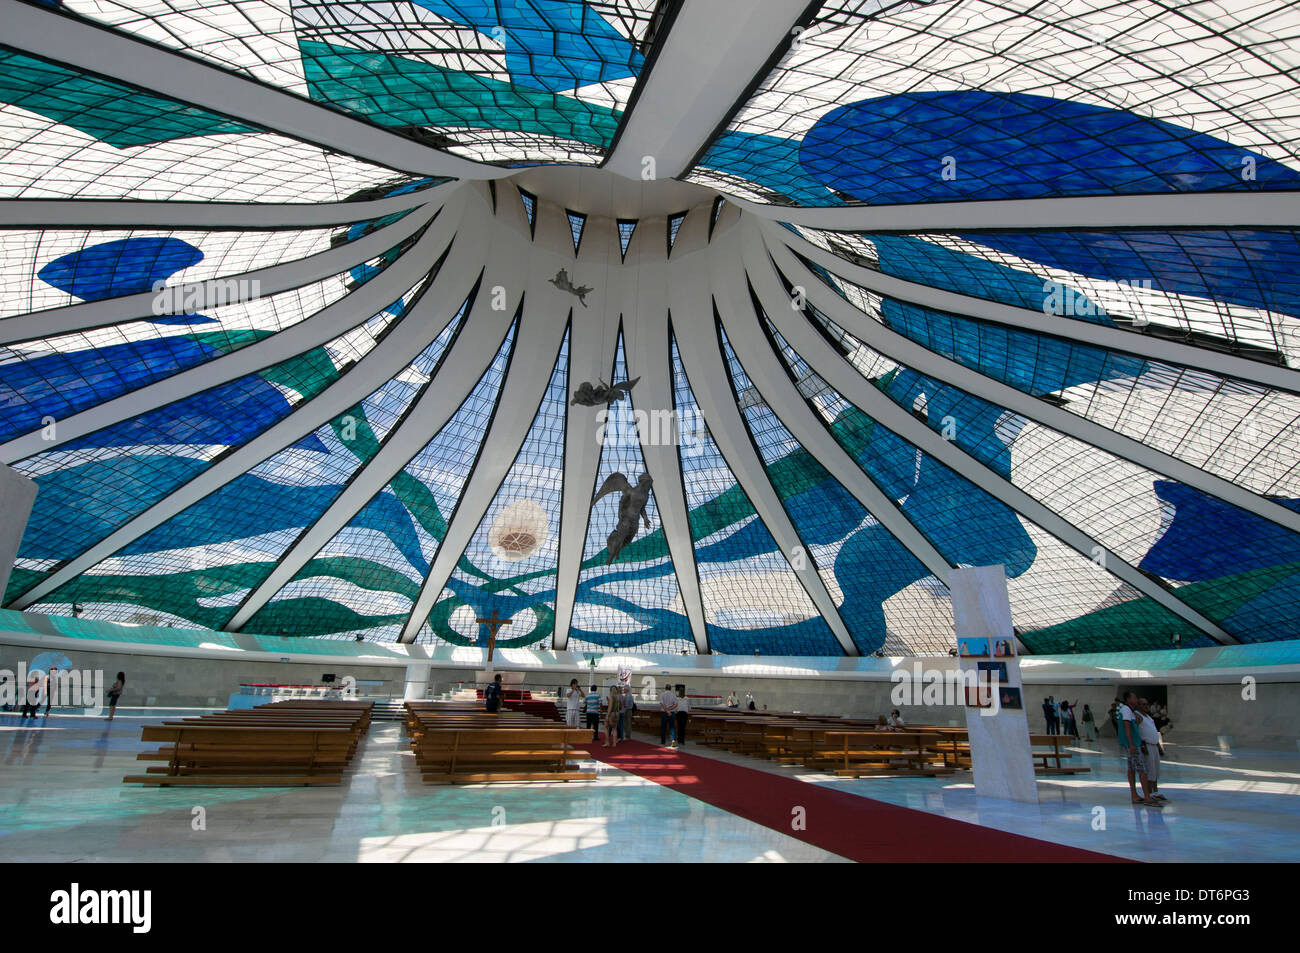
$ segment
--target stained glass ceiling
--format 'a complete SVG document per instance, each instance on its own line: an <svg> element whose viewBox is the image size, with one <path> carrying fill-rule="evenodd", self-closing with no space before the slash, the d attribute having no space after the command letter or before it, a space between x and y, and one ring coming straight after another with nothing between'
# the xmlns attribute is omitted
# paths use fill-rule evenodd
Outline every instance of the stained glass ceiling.
<svg viewBox="0 0 1300 953"><path fill-rule="evenodd" d="M3 606L97 620L327 639L483 644L482 616L510 617L498 645L803 656L946 653L953 621L946 581L954 566L1003 564L1019 639L1028 652L1105 651L1289 640L1300 635L1300 93L1294 80L1300 4L1285 2L798 0L193 0L0 2L0 461L36 480L40 491ZM591 498L612 475L653 480L635 536L611 559L621 495ZM580 384L634 384L610 405L573 400Z"/></svg>

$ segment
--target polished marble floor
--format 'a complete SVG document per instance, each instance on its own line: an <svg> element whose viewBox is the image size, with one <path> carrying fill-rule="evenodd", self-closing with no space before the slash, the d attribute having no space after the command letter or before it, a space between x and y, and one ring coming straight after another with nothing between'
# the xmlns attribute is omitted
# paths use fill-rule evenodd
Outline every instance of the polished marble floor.
<svg viewBox="0 0 1300 953"><path fill-rule="evenodd" d="M339 787L235 789L156 789L122 784L122 776L140 771L135 753L155 746L139 743L139 726L149 721L120 714L113 722L58 715L33 723L0 714L0 854L6 861L83 862L110 861L187 862L254 861L334 862L375 861L499 862L514 861L843 862L843 858L640 778L603 766L596 782L451 787L423 784L396 723L375 723L359 753L355 772Z"/></svg>
<svg viewBox="0 0 1300 953"><path fill-rule="evenodd" d="M1039 779L1037 806L976 796L969 772L942 778L845 779L690 744L690 752L797 778L866 797L996 829L1140 861L1213 862L1294 862L1300 859L1300 754L1284 751L1234 750L1167 744L1158 790L1169 800L1163 809L1131 804L1125 764L1114 741L1079 745L1071 749L1075 764L1090 767L1087 773Z"/></svg>
<svg viewBox="0 0 1300 953"><path fill-rule="evenodd" d="M0 714L0 855L10 861L486 861L610 861L817 862L843 858L663 787L603 765L597 782L454 787L423 784L395 724L376 723L359 753L356 771L337 788L253 789L147 789L121 784L122 775L138 771L139 726L164 714L155 710L146 718L122 710L115 721L56 715L31 723ZM1169 745L1161 789L1171 803L1161 810L1131 806L1117 751L1076 749L1079 760L1093 769L1087 774L1041 780L1036 807L976 797L968 776L845 780L690 745L688 751L997 829L1140 860L1233 861L1295 860L1300 857L1300 755L1284 752L1223 751Z"/></svg>

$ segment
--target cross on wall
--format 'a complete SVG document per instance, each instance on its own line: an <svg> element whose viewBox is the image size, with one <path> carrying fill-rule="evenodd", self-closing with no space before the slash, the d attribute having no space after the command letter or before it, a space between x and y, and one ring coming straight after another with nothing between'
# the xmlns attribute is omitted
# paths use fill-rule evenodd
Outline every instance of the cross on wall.
<svg viewBox="0 0 1300 953"><path fill-rule="evenodd" d="M481 625L486 626L489 630L487 661L492 662L495 644L500 627L512 624L512 620L500 618L498 610L494 609L492 615L487 618L477 618L476 622Z"/></svg>

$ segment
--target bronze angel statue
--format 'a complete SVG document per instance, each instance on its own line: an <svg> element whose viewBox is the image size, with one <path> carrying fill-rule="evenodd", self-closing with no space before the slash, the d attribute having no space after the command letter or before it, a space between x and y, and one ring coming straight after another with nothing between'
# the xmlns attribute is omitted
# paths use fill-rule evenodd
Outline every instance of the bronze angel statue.
<svg viewBox="0 0 1300 953"><path fill-rule="evenodd" d="M590 286L576 286L571 282L566 269L561 268L553 278L547 280L560 290L576 296L584 308L588 306L584 297L594 289Z"/></svg>
<svg viewBox="0 0 1300 953"><path fill-rule="evenodd" d="M645 512L653 482L649 474L642 473L634 487L622 472L615 472L605 479L592 502L593 508L600 499L613 492L622 493L618 509L619 516L616 528L607 536L608 564L614 560L625 546L635 538L638 528L638 520L643 521L647 530L653 529L651 523Z"/></svg>
<svg viewBox="0 0 1300 953"><path fill-rule="evenodd" d="M600 381L594 385L590 382L583 382L574 392L571 404L591 407L600 405L611 406L617 401L629 397L631 389L639 382L639 377L631 380L610 385Z"/></svg>

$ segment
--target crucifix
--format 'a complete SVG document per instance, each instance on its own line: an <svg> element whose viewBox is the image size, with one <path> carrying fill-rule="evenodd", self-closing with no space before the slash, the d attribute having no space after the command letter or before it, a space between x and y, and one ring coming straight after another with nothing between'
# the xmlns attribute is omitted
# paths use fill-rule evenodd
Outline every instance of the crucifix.
<svg viewBox="0 0 1300 953"><path fill-rule="evenodd" d="M492 662L496 639L500 626L513 624L511 619L502 619L495 608L490 618L477 618L475 622L489 628L489 638L487 644L487 658L488 664Z"/></svg>

